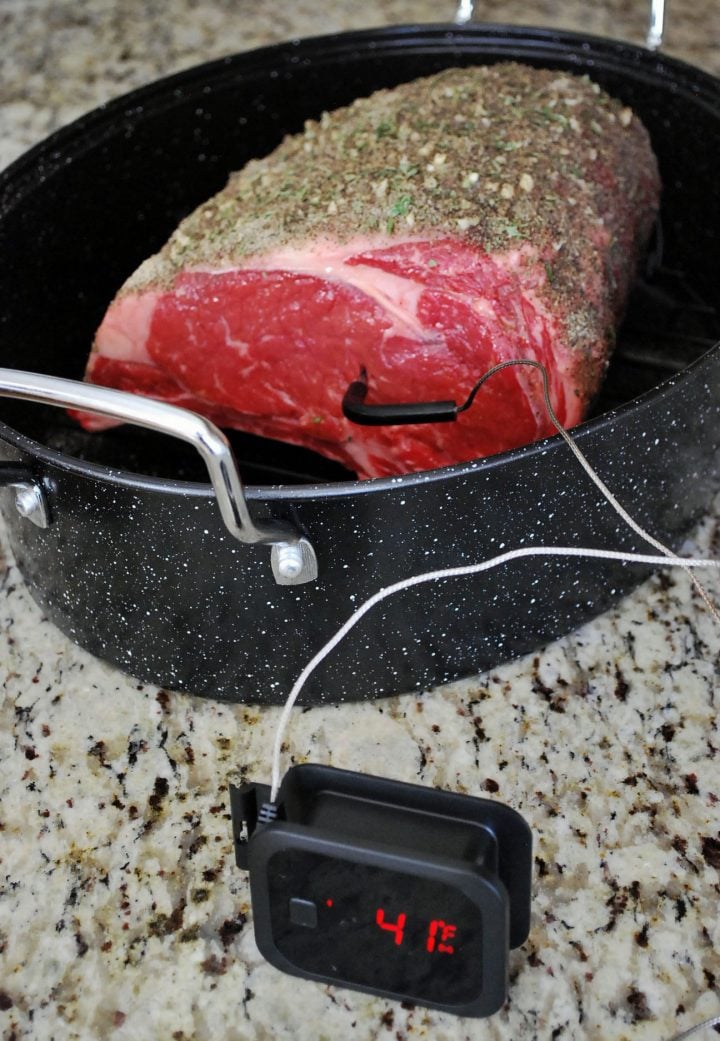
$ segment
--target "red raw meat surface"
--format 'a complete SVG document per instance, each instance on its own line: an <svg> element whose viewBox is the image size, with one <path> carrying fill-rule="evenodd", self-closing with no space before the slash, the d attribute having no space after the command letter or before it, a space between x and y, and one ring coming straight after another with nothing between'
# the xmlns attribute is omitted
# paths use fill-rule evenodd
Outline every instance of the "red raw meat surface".
<svg viewBox="0 0 720 1041"><path fill-rule="evenodd" d="M140 360L94 353L89 374L93 382L156 397L203 412L220 425L304 445L337 460L364 477L416 471L499 452L554 432L543 407L539 374L516 368L497 374L483 389L474 406L451 424L363 427L346 421L340 405L348 384L365 368L372 388L368 402L452 399L461 404L480 375L498 361L527 356L545 364L551 373L552 395L561 422L571 425L581 418L582 401L564 391L565 381L582 386L581 355L567 350L563 358L556 321L533 298L533 290L546 281L545 266L519 249L511 258L494 258L465 243L449 240L404 242L360 252L344 251L342 274L362 273L361 288L345 280L279 269L184 272L169 292L155 293L144 351ZM121 297L124 323L133 326L132 310L147 307L147 295ZM102 428L103 422L86 417L87 428Z"/></svg>

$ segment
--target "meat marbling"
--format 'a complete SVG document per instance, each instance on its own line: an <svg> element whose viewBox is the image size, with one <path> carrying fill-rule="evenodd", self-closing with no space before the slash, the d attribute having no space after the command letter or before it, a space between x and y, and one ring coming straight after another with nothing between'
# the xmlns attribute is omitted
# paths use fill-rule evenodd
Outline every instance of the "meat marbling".
<svg viewBox="0 0 720 1041"><path fill-rule="evenodd" d="M183 221L161 252L144 263L119 292L98 331L85 376L88 380L185 405L226 426L310 447L366 477L418 471L500 452L551 434L536 370L514 367L497 374L457 423L364 428L346 421L340 408L344 392L364 366L370 378L370 403L448 399L462 401L480 375L499 360L531 357L547 366L557 416L568 427L580 422L602 379L631 281L657 211L660 181L646 131L634 114L585 77L507 63L447 71L372 95L307 124L303 133L287 137L275 151L232 175L226 188ZM108 425L94 417L82 416L88 430Z"/></svg>

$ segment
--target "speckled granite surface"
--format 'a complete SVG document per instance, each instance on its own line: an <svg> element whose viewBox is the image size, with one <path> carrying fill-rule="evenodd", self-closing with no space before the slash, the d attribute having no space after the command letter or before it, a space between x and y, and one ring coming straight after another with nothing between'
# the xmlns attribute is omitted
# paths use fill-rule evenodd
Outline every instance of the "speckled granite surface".
<svg viewBox="0 0 720 1041"><path fill-rule="evenodd" d="M267 779L276 711L226 706L141 685L90 658L58 634L32 602L5 550L0 583L0 1030L7 1041L91 1041L98 1038L252 1041L256 1039L368 1039L656 1041L719 1010L720 938L717 915L720 841L717 709L720 633L681 572L655 577L611 613L536 656L436 691L372 703L296 713L287 739L292 756L502 798L525 814L536 836L533 923L530 939L512 958L509 1004L491 1021L470 1021L283 977L260 959L252 935L246 879L234 868L225 790L229 778ZM280 39L356 26L450 17L455 5L423 0L370 0L363 4L271 3L126 0L5 0L0 6L0 163L5 163L57 126L112 96L197 61ZM646 16L642 3L543 3L478 5L480 18L562 26L642 41ZM720 73L720 11L717 4L674 0L667 47L671 53ZM716 555L720 549L720 526L715 515L702 524L695 549ZM706 582L720 598L720 580Z"/></svg>

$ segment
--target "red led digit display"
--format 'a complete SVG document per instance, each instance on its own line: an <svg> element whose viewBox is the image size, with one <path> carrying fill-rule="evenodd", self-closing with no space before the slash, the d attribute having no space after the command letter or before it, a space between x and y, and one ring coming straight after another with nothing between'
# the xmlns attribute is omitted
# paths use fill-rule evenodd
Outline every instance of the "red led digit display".
<svg viewBox="0 0 720 1041"><path fill-rule="evenodd" d="M375 919L377 925L382 929L395 933L395 945L400 946L403 941L404 929L407 917L406 913L399 913L396 923L390 922L385 920L383 908L377 908Z"/></svg>
<svg viewBox="0 0 720 1041"><path fill-rule="evenodd" d="M455 938L457 932L457 928L454 924L450 924L438 919L430 922L426 944L426 951L431 952L436 951L440 953L453 954L455 950L454 946L446 942L447 941Z"/></svg>
<svg viewBox="0 0 720 1041"><path fill-rule="evenodd" d="M457 926L440 919L433 919L429 924L425 946L427 952L435 952L447 954L455 954L455 947L447 941L456 939ZM376 909L375 922L380 928L393 933L395 945L399 946L403 943L405 926L407 921L407 913L399 913L396 922L386 920L383 907Z"/></svg>

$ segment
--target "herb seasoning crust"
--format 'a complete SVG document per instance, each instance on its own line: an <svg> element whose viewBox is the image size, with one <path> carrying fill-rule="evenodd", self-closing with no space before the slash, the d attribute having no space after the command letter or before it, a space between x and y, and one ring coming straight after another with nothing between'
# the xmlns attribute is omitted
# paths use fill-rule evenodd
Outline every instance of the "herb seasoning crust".
<svg viewBox="0 0 720 1041"><path fill-rule="evenodd" d="M183 221L160 254L146 262L127 283L126 290L169 285L182 269L228 265L251 266L253 257L323 239L342 244L362 235L390 238L424 238L450 235L494 254L529 241L545 260L551 307L563 310L569 338L577 349L593 349L600 310L618 318L637 256L647 239L656 211L660 181L647 132L632 110L607 94L587 77L515 63L501 63L487 66L454 68L376 93L306 123L303 133L289 136L268 156L252 161L230 177L227 187ZM602 262L607 300L586 299L586 278ZM610 234L610 246L602 258L587 247L595 226Z"/></svg>

